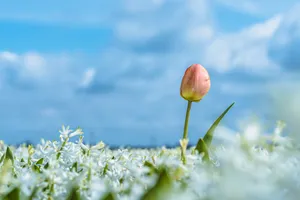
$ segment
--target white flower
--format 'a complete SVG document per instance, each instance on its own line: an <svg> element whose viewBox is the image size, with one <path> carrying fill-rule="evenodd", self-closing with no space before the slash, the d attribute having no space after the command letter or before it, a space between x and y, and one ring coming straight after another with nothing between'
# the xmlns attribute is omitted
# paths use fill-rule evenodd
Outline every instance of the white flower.
<svg viewBox="0 0 300 200"><path fill-rule="evenodd" d="M91 149L97 149L97 150L101 149L105 147L105 145L101 140L99 143L94 146L91 147Z"/></svg>
<svg viewBox="0 0 300 200"><path fill-rule="evenodd" d="M78 135L82 135L83 133L82 129L81 128L77 128L74 132L70 133L69 136L70 138Z"/></svg>
<svg viewBox="0 0 300 200"><path fill-rule="evenodd" d="M67 138L70 132L71 134L72 130L70 130L70 127L69 126L65 127L66 126L62 125L62 130L59 130L60 134L60 137L63 138Z"/></svg>

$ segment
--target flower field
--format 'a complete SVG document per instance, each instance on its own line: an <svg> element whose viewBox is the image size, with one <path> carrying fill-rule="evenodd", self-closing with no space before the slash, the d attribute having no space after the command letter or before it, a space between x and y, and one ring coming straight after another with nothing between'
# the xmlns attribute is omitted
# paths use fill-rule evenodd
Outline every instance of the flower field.
<svg viewBox="0 0 300 200"><path fill-rule="evenodd" d="M210 88L210 80L209 75L205 68L198 64L193 64L186 71L183 77L180 91L181 95L187 102L187 107L182 137L177 148L135 149L127 148L111 149L102 142L95 145L88 145L84 143L83 131L79 128L74 131L63 125L59 141L46 141L42 139L40 143L36 145L7 146L4 142L0 140L0 199L7 200L82 200L213 200L298 200L300 193L300 146L297 142L281 134L285 124L279 120L273 134L264 134L256 123L247 125L242 133L229 133L224 130L215 135L215 131L221 120L232 107L234 102L217 118L203 137L199 139L196 145L189 148L188 127L192 102L197 103L206 95Z"/></svg>
<svg viewBox="0 0 300 200"><path fill-rule="evenodd" d="M257 129L249 127L245 132L235 135L223 134L215 135L214 139L218 144L212 144L204 156L197 151L197 146L188 148L186 152L186 164L182 164L180 148L168 149L164 148L150 149L122 149L112 150L101 142L94 146L84 145L83 140L83 133L81 129L72 131L64 127L60 132L60 141L42 141L36 146L8 146L0 142L0 199L97 199L120 199L124 200L147 199L166 199L233 200L249 199L266 200L298 199L300 192L300 162L299 145L289 138L281 136L282 123L278 123L273 135L266 136L261 133L253 133ZM74 142L69 142L70 137L77 140ZM249 131L255 138L249 136Z"/></svg>

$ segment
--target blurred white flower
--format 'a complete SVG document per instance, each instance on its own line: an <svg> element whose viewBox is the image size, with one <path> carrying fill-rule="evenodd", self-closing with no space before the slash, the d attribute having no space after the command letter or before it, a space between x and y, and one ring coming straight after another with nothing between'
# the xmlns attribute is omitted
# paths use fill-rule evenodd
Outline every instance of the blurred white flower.
<svg viewBox="0 0 300 200"><path fill-rule="evenodd" d="M83 133L82 129L81 128L77 128L74 132L70 133L69 136L70 138L78 135L82 135Z"/></svg>
<svg viewBox="0 0 300 200"><path fill-rule="evenodd" d="M250 200L254 199L263 200L277 200L286 199L297 200L300 194L300 149L292 142L290 138L281 136L281 124L273 133L281 139L279 145L271 151L264 148L257 148L257 144L260 144L262 137L269 140L274 136L266 137L258 124L252 123L244 127L243 134L234 135L234 132L224 128L219 129L215 139L222 141L222 145L218 144L213 146L210 150L210 155L214 162L208 164L201 161L201 155L191 154L191 150L187 150L187 164L183 165L180 159L180 148L169 149L165 148L149 149L121 149L113 150L106 148L104 143L100 142L94 146L85 145L81 142L77 143L70 142L65 139L83 134L81 129L72 130L68 127L63 126L60 134L64 141L64 147L60 148L62 143L55 141L48 141L42 140L35 148L22 146L12 148L15 162L13 166L0 163L0 195L11 190L9 186L19 186L23 194L30 195L35 185L38 189L36 199L47 199L50 194L55 199L65 199L72 182L79 187L82 198L90 200L103 198L108 192L113 192L118 200L133 200L138 199L156 183L158 177L156 172L163 168L166 168L173 183L169 198L176 200L182 199L217 199L232 200L237 199ZM0 150L0 156L5 155L6 148ZM57 159L58 148L60 155ZM151 164L146 166L145 161ZM30 157L27 151L31 152Z"/></svg>

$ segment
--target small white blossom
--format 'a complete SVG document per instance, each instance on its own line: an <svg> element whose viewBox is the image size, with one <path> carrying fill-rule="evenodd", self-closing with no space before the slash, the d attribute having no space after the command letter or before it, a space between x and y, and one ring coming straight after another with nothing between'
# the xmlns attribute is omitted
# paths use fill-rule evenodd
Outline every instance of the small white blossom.
<svg viewBox="0 0 300 200"><path fill-rule="evenodd" d="M69 136L70 138L78 135L82 135L83 133L82 129L81 128L77 128L74 132L70 133Z"/></svg>

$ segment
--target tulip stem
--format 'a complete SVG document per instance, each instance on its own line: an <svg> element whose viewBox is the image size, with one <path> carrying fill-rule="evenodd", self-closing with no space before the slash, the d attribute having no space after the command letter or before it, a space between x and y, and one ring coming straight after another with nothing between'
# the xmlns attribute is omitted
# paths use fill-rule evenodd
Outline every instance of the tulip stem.
<svg viewBox="0 0 300 200"><path fill-rule="evenodd" d="M187 139L188 133L188 128L190 113L192 102L193 101L188 101L186 113L184 128L183 139Z"/></svg>
<svg viewBox="0 0 300 200"><path fill-rule="evenodd" d="M186 158L185 153L187 148L188 142L188 128L190 113L192 102L193 101L188 101L186 113L184 128L183 137L181 141L181 158L184 164L186 164Z"/></svg>

